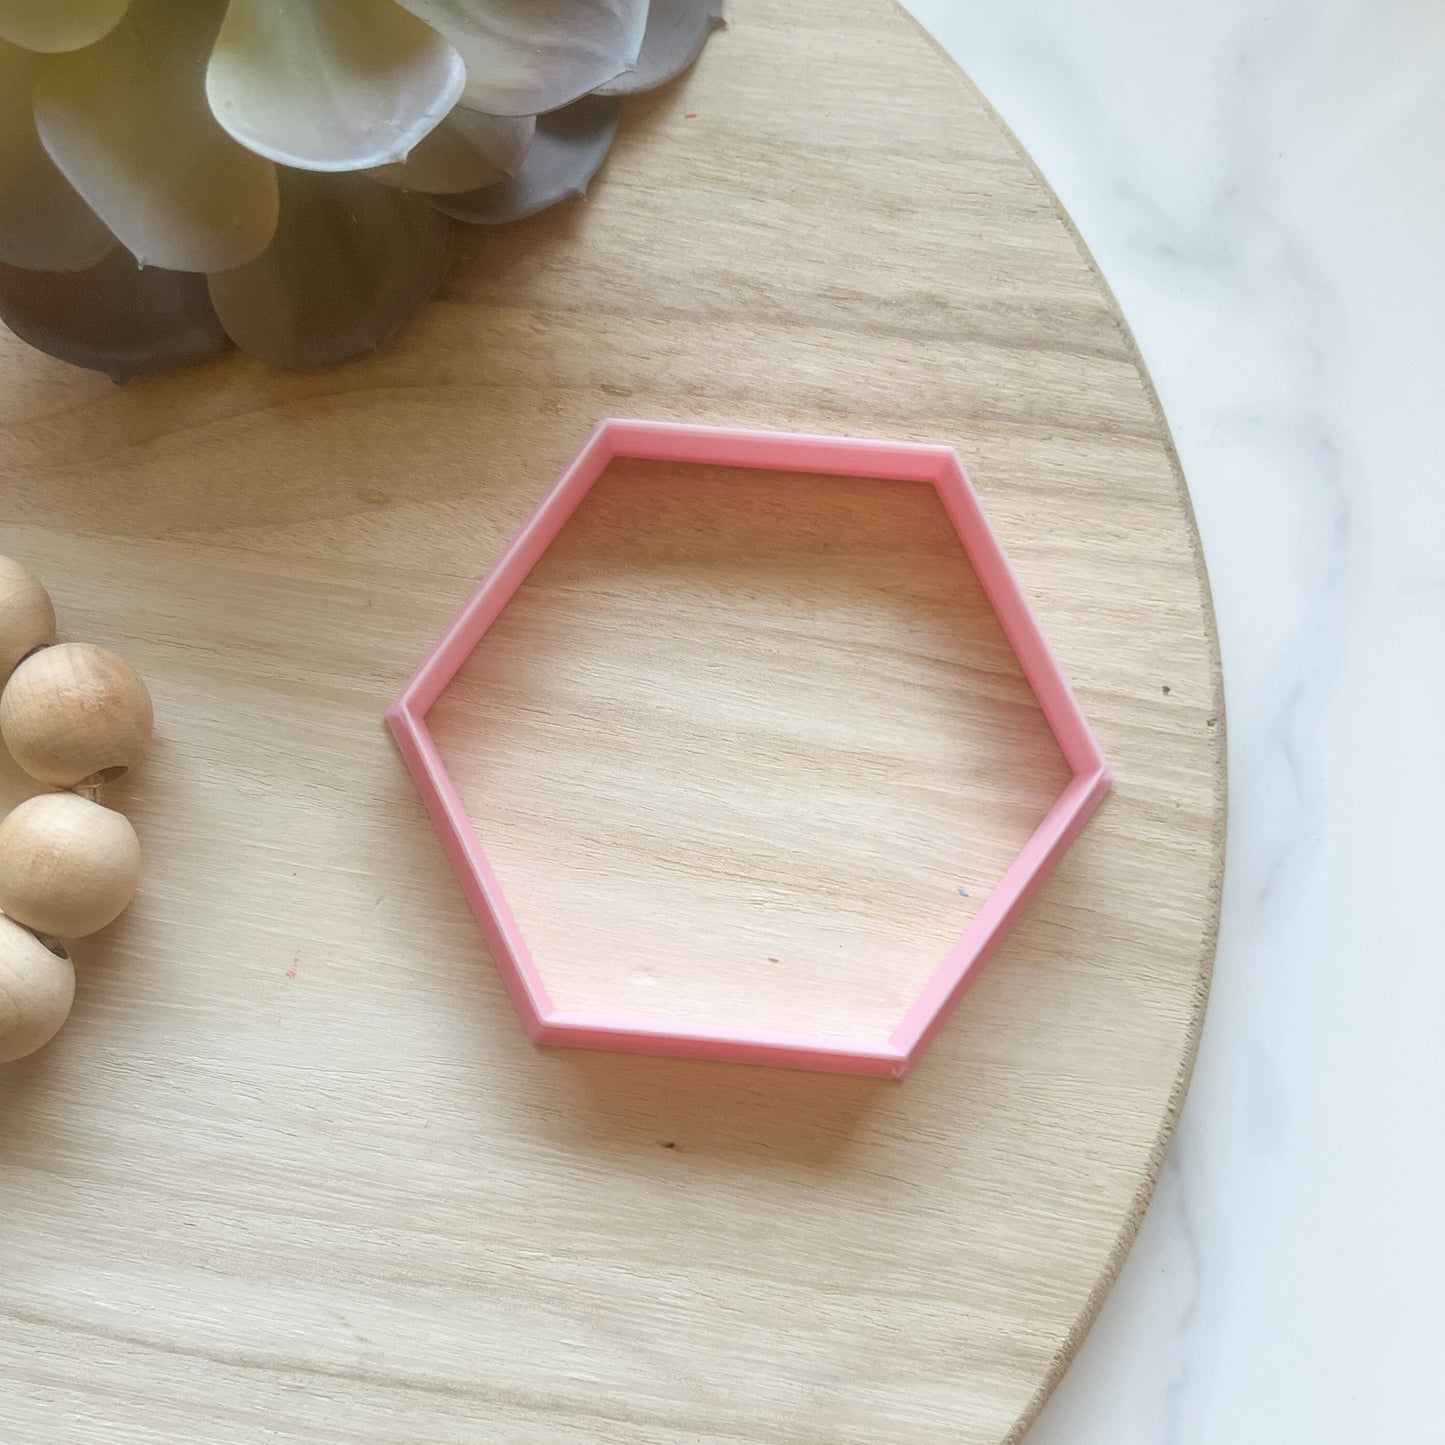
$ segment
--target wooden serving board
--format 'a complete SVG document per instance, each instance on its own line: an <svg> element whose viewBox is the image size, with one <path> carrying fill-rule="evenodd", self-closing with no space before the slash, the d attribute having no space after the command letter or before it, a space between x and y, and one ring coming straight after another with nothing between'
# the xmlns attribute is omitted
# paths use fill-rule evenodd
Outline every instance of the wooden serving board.
<svg viewBox="0 0 1445 1445"><path fill-rule="evenodd" d="M1220 673L1196 536L1168 433L1119 312L1054 199L970 84L888 0L729 0L730 23L683 86L635 104L595 199L499 233L469 232L444 297L374 359L305 375L274 375L240 357L119 389L0 340L0 544L50 582L67 632L123 649L155 685L160 739L147 768L111 796L139 825L149 870L132 914L82 949L74 1018L51 1049L0 1073L0 1416L14 1445L123 1441L719 1445L992 1445L1019 1437L1087 1328L1147 1202L1189 1073L1212 960L1222 861L1224 753ZM380 717L384 706L598 416L610 414L937 441L959 448L1118 775L1106 803L907 1082L536 1049L526 1042ZM885 1025L913 978L960 929L1057 780L1045 737L932 504L908 487L619 467L438 710L438 732L536 944L568 998L678 996L697 1017L775 1007L829 1010L837 1031Z"/></svg>

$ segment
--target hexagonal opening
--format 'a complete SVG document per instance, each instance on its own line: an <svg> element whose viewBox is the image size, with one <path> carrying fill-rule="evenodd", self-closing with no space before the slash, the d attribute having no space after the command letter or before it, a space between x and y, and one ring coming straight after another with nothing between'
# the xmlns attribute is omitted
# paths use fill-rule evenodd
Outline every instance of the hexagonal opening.
<svg viewBox="0 0 1445 1445"><path fill-rule="evenodd" d="M539 1041L706 1056L901 1075L1108 785L1102 760L953 454L945 449L608 422L596 433L388 714L528 1028Z"/></svg>

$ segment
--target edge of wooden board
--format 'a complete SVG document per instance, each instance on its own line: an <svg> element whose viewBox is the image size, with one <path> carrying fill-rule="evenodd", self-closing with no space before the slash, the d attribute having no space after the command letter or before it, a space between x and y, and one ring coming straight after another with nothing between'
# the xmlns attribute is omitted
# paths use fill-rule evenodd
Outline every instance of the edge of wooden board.
<svg viewBox="0 0 1445 1445"><path fill-rule="evenodd" d="M1208 891L1206 927L1198 964L1187 1043L1141 1183L1101 1273L1039 1387L1002 1444L1018 1445L1038 1418L1092 1328L1136 1238L1159 1181L1191 1081L1203 1028L1219 937L1226 859L1228 773L1227 712L1216 616L1197 518L1170 424L1138 344L1116 296L1074 220L1023 143L966 71L900 0L892 3L978 100L1048 198L1111 309L1148 399L1172 470L1178 500L1188 523L1189 539L1209 646L1214 713L1220 720L1214 745L1223 758L1215 771L1215 817L1211 842L1214 860Z"/></svg>

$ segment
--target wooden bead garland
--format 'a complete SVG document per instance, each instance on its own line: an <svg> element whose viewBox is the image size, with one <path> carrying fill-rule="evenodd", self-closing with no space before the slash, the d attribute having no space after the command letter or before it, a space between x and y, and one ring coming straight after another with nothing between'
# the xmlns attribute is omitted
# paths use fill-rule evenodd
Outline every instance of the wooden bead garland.
<svg viewBox="0 0 1445 1445"><path fill-rule="evenodd" d="M52 602L44 587L26 569L0 555L0 686L26 656L53 642L55 638L56 620Z"/></svg>
<svg viewBox="0 0 1445 1445"><path fill-rule="evenodd" d="M0 698L0 734L14 761L37 780L66 788L114 781L143 759L150 744L153 721L152 702L142 679L128 663L101 647L83 643L67 643L44 648L25 659L14 671Z"/></svg>
<svg viewBox="0 0 1445 1445"><path fill-rule="evenodd" d="M75 975L68 953L56 940L86 937L113 922L133 899L140 879L140 846L129 820L97 801L99 788L141 762L149 746L153 719L151 695L134 669L114 654L90 644L55 643L55 614L45 588L19 564L0 556L0 734L16 763L36 780L64 790L31 797L0 820L0 1063L22 1058L50 1041L73 1006Z"/></svg>
<svg viewBox="0 0 1445 1445"><path fill-rule="evenodd" d="M0 916L0 1064L24 1057L48 1043L68 1017L75 995L75 973L69 957L59 945L49 944L11 919Z"/></svg>
<svg viewBox="0 0 1445 1445"><path fill-rule="evenodd" d="M134 898L140 875L140 847L133 828L124 816L74 793L53 793L36 796L18 806L0 822L0 913L41 934L64 938L82 938L114 922Z"/></svg>

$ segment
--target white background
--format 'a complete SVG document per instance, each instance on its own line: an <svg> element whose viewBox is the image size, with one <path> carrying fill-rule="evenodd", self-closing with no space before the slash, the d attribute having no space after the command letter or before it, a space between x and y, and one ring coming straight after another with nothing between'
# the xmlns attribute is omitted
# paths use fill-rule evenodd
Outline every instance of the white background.
<svg viewBox="0 0 1445 1445"><path fill-rule="evenodd" d="M1153 0L908 0L1018 134L1070 212L1120 301L1163 398L1197 510L1218 611L1228 704L1231 788L1226 902L1214 987L1194 1084L1166 1174L1141 1235L1099 1322L1027 1445L1437 1445L1445 1440L1445 455L1445 5L1439 0L1219 0L1192 6Z"/></svg>

